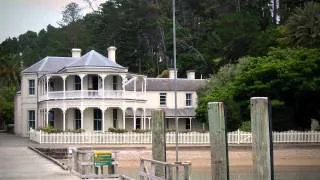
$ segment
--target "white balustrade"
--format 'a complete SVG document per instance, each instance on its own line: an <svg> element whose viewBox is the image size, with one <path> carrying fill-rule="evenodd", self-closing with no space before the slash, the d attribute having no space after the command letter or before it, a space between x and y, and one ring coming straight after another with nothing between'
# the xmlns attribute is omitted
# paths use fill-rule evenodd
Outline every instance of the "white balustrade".
<svg viewBox="0 0 320 180"><path fill-rule="evenodd" d="M49 91L48 94L49 95L45 94L39 96L39 101L49 100L60 99L69 99L88 98L105 98L124 99L145 99L145 93L143 92L126 91L118 90L104 90L106 91L100 90L73 90L71 91Z"/></svg>
<svg viewBox="0 0 320 180"><path fill-rule="evenodd" d="M152 132L138 133L132 132L122 133L104 132L106 133L99 132L95 132L73 133L69 132L59 133L47 133L42 131L38 131L31 129L29 133L30 140L40 143L61 144L73 143L78 144L150 144L152 141ZM293 131L286 132L273 132L273 143L320 143L320 132L312 131L303 132ZM209 144L209 133L190 132L186 133L179 133L178 138L180 144ZM228 144L250 144L252 141L252 137L251 132L244 132L237 130L239 131L229 132L228 135ZM168 144L175 144L175 132L170 132L166 134L166 140Z"/></svg>

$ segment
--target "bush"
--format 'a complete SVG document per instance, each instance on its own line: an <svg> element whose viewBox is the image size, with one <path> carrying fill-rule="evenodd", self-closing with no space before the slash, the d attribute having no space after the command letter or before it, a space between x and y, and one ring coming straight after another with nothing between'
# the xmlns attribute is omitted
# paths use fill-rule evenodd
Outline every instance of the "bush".
<svg viewBox="0 0 320 180"><path fill-rule="evenodd" d="M82 133L86 131L83 129L69 129L66 131L64 132L78 133Z"/></svg>
<svg viewBox="0 0 320 180"><path fill-rule="evenodd" d="M149 131L151 130L146 130L138 129L134 129L136 130L132 130L132 132L139 133L151 132Z"/></svg>
<svg viewBox="0 0 320 180"><path fill-rule="evenodd" d="M108 132L121 133L129 132L125 129L111 128L110 128L109 127Z"/></svg>
<svg viewBox="0 0 320 180"><path fill-rule="evenodd" d="M41 130L47 133L58 133L63 132L53 127L49 126L48 127L44 127L39 130Z"/></svg>
<svg viewBox="0 0 320 180"><path fill-rule="evenodd" d="M242 123L240 127L240 130L243 131L247 132L251 132L251 121L246 121L242 122Z"/></svg>

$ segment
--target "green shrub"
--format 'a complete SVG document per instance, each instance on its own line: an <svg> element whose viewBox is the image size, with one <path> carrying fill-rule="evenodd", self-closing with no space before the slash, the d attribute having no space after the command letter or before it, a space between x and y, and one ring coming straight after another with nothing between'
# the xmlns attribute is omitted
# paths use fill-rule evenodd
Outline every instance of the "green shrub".
<svg viewBox="0 0 320 180"><path fill-rule="evenodd" d="M44 127L39 130L41 130L47 133L58 133L62 131L56 129L56 128L49 126L48 127Z"/></svg>
<svg viewBox="0 0 320 180"><path fill-rule="evenodd" d="M78 133L82 133L86 131L83 129L69 129L64 132Z"/></svg>
<svg viewBox="0 0 320 180"><path fill-rule="evenodd" d="M243 131L247 132L251 132L251 121L246 121L242 122L242 123L240 127L240 130Z"/></svg>
<svg viewBox="0 0 320 180"><path fill-rule="evenodd" d="M132 130L132 132L139 133L151 132L149 131L151 130L146 130L138 129L134 129L136 130Z"/></svg>
<svg viewBox="0 0 320 180"><path fill-rule="evenodd" d="M109 127L108 132L121 133L129 132L125 129L111 128L110 128Z"/></svg>

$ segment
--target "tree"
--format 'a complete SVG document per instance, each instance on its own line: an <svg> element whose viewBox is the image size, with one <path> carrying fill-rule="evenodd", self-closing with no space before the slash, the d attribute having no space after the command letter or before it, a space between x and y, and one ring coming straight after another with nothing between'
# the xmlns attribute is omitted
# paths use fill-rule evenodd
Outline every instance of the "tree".
<svg viewBox="0 0 320 180"><path fill-rule="evenodd" d="M72 23L76 22L82 18L81 11L81 9L77 3L73 2L72 2L68 4L62 12L63 18L62 16L62 21L58 23L62 26L65 26L71 23Z"/></svg>
<svg viewBox="0 0 320 180"><path fill-rule="evenodd" d="M320 83L319 79L320 65L320 51L316 49L282 49L278 48L270 51L267 56L259 57L250 57L240 60L238 64L230 65L223 68L215 75L211 78L206 88L202 90L198 93L199 99L199 105L197 109L197 118L201 120L205 119L207 111L207 103L210 101L224 101L226 105L226 109L232 109L232 111L228 111L228 125L232 128L236 128L242 122L250 120L249 98L253 97L262 96L269 97L272 104L272 118L274 130L307 129L310 127L310 118L320 119L320 106L318 102L320 99Z"/></svg>
<svg viewBox="0 0 320 180"><path fill-rule="evenodd" d="M300 8L295 9L294 13L290 16L286 25L285 26L286 30L285 35L288 44L298 47L319 48L320 46L320 5L319 3L311 2L307 2L303 8L298 7Z"/></svg>

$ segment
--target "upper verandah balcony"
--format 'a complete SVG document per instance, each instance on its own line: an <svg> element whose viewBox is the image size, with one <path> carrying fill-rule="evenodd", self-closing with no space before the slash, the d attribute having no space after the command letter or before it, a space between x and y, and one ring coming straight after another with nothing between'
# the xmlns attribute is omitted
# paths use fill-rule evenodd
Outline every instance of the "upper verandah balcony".
<svg viewBox="0 0 320 180"><path fill-rule="evenodd" d="M79 98L88 99L126 99L145 100L146 86L146 77L144 76L125 73L123 74L114 74L116 73L108 74L92 74L50 74L42 76L39 80L39 101L62 99L81 99ZM137 89L137 84L142 87L138 87L139 91L135 90ZM130 84L130 87L126 87Z"/></svg>

